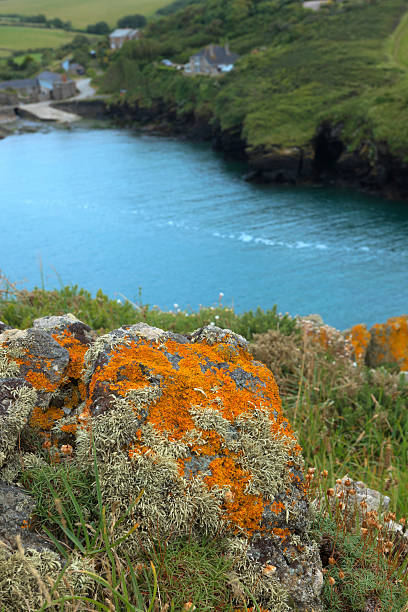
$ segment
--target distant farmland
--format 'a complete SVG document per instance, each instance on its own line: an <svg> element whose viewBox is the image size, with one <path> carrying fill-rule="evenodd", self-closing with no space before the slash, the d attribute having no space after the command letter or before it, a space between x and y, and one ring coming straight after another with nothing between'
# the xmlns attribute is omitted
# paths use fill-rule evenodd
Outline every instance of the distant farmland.
<svg viewBox="0 0 408 612"><path fill-rule="evenodd" d="M30 15L45 14L47 18L59 18L64 21L71 21L74 27L82 28L89 24L93 24L99 21L106 21L113 27L120 16L138 13L148 16L153 14L159 8L169 4L172 0L118 0L114 2L108 0L0 0L0 14L13 14ZM4 46L0 37L0 47Z"/></svg>
<svg viewBox="0 0 408 612"><path fill-rule="evenodd" d="M52 29L18 26L0 26L0 51L1 55L6 55L5 50L10 51L14 51L41 48L56 48L70 42L76 34L75 32L68 32L58 29ZM0 7L3 5L0 1Z"/></svg>

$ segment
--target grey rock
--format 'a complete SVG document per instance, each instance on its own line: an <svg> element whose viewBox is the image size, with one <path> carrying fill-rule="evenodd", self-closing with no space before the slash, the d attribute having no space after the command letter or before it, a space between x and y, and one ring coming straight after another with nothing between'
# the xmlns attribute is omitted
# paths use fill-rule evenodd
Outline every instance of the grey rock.
<svg viewBox="0 0 408 612"><path fill-rule="evenodd" d="M341 492L345 495L350 489L354 489L357 493L352 498L358 509L362 513L362 508L360 504L364 501L367 505L364 512L376 511L378 513L387 511L390 503L390 498L376 490L368 488L362 481L355 481L349 478L346 474L341 480L341 484L336 484L335 489L336 494ZM344 483L348 480L352 483L347 488Z"/></svg>
<svg viewBox="0 0 408 612"><path fill-rule="evenodd" d="M35 533L29 530L30 517L35 507L35 502L32 496L19 487L9 484L0 481L0 539L7 543L13 550L17 547L16 540L16 536L20 536L22 543L25 548L32 548L39 551L52 548L48 542Z"/></svg>

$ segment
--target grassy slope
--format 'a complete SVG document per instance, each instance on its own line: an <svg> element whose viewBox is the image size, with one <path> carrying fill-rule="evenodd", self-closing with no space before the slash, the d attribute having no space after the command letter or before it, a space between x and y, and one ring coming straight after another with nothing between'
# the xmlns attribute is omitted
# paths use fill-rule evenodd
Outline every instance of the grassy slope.
<svg viewBox="0 0 408 612"><path fill-rule="evenodd" d="M299 2L273 0L260 2L253 0L244 3L234 0L224 3L209 0L163 21L151 24L150 37L157 46L148 63L141 61L136 46L124 50L109 72L109 82L115 87L125 88L140 102L163 96L180 114L193 110L216 115L224 129L241 130L250 147L265 146L308 146L319 124L326 120L344 123L346 137L351 148L367 143L367 155L371 154L371 141L387 141L392 151L404 158L408 158L408 109L405 102L408 91L407 60L408 32L406 15L395 33L395 29L408 8L407 0L362 3L352 0L342 6L335 4L316 13L302 8ZM223 42L229 40L231 48L241 54L241 60L234 71L214 85L205 77L190 79L194 84L186 84L181 74L166 75L161 71L152 69L152 59L166 56L183 61L195 50L210 42ZM236 11L244 6L247 15L237 15Z"/></svg>
<svg viewBox="0 0 408 612"><path fill-rule="evenodd" d="M3 50L23 50L31 48L53 48L61 46L70 42L76 34L75 32L68 32L58 29L50 29L31 27L0 26L0 48Z"/></svg>
<svg viewBox="0 0 408 612"><path fill-rule="evenodd" d="M45 14L49 18L54 18L58 17L64 21L70 20L75 27L84 27L89 24L95 23L102 20L108 22L113 27L116 23L117 19L125 15L138 13L149 15L168 3L167 0L117 0L113 2L106 0L58 0L2 0L0 5L1 13L5 14L12 13L27 15Z"/></svg>

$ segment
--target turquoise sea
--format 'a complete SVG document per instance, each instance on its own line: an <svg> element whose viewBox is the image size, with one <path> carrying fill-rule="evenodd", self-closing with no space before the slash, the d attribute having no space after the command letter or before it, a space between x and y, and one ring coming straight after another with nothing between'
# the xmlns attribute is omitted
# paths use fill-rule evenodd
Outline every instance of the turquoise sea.
<svg viewBox="0 0 408 612"><path fill-rule="evenodd" d="M47 289L75 283L94 292L99 289L118 299L139 300L140 287L142 301L166 309L186 309L218 303L220 292L224 303L240 311L277 304L279 311L294 314L320 313L326 322L341 329L362 321L369 325L408 311L408 203L396 203L350 191L320 186L312 187L262 186L243 182L244 166L226 161L207 146L160 137L141 135L126 130L77 127L71 130L50 129L40 133L11 136L0 142L0 268L10 279L30 288L44 284Z"/></svg>

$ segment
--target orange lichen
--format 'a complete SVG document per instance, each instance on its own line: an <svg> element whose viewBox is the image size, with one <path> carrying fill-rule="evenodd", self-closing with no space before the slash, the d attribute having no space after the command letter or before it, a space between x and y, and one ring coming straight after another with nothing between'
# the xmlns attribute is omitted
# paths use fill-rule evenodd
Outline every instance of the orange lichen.
<svg viewBox="0 0 408 612"><path fill-rule="evenodd" d="M290 530L287 528L284 529L280 528L273 528L273 534L278 537L284 542L291 534Z"/></svg>
<svg viewBox="0 0 408 612"><path fill-rule="evenodd" d="M54 426L55 422L62 418L65 415L62 409L51 407L44 411L41 407L34 407L31 417L30 422L31 427L40 429L45 431L49 431Z"/></svg>
<svg viewBox="0 0 408 612"><path fill-rule="evenodd" d="M408 370L408 315L402 315L402 316L390 318L384 324L375 324L370 330L372 341L372 349L370 352L370 357L371 365L375 366L384 363L397 363L401 370Z"/></svg>
<svg viewBox="0 0 408 612"><path fill-rule="evenodd" d="M278 390L272 374L267 368L256 363L250 354L243 349L230 346L227 342L212 346L206 343L181 344L173 340L168 340L160 345L147 343L142 340L119 344L107 354L107 363L96 368L90 382L86 411L91 412L93 402L101 392L107 397L111 395L125 397L130 391L149 387L149 378L160 379L160 397L149 405L147 420L156 430L164 432L170 441L180 441L187 432L198 428L191 411L192 407L211 409L231 423L244 414L250 415L256 410L267 410L270 414L271 432L287 446L293 446L291 453L296 456L301 450L287 420L283 417ZM238 455L228 451L222 436L213 429L199 429L202 440L198 444L189 443L190 451L199 456L216 457L209 464L210 475L203 477L208 487L229 487L232 494L222 507L225 517L236 531L242 530L248 534L261 530L261 519L266 504L271 501L246 492L252 474L240 467ZM253 380L259 392L255 393L250 383L237 385L230 374L236 367L238 374L244 370L249 381ZM129 456L148 453L149 449L141 443L139 433L129 449ZM285 508L281 502L274 502L271 507L277 514ZM188 460L178 460L179 474L184 473ZM173 356L178 358L177 368L170 359ZM224 367L228 359L228 369ZM136 412L140 407L134 406Z"/></svg>
<svg viewBox="0 0 408 612"><path fill-rule="evenodd" d="M215 458L210 464L211 476L205 476L204 479L210 489L213 486L229 486L232 494L231 500L223 506L223 510L225 519L248 533L261 529L261 521L264 508L264 501L262 496L245 493L245 490L251 478L251 473L240 468L234 460L233 456Z"/></svg>
<svg viewBox="0 0 408 612"><path fill-rule="evenodd" d="M69 355L69 361L68 368L66 373L67 377L75 379L75 380L80 379L84 364L84 357L89 347L73 336L68 329L65 329L52 334L55 341L68 351Z"/></svg>
<svg viewBox="0 0 408 612"><path fill-rule="evenodd" d="M353 346L356 362L363 365L367 351L371 336L365 324L357 324L351 328L350 332L347 334L346 339L350 341Z"/></svg>

